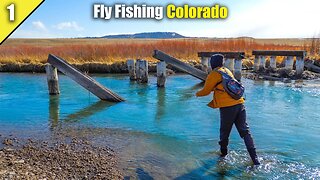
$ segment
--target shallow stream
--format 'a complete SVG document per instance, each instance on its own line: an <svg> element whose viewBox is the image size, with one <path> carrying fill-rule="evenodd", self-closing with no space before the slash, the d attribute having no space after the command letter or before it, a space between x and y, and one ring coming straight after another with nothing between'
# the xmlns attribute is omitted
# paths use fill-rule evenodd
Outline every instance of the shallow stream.
<svg viewBox="0 0 320 180"><path fill-rule="evenodd" d="M219 147L217 143L219 136L219 112L206 106L212 97L196 98L193 94L202 87L197 79L187 75L177 75L169 77L165 88L156 88L156 78L151 75L149 85L144 85L130 82L127 75L97 75L93 77L103 84L128 100L121 103L100 102L97 98L65 76L60 75L60 82L61 96L50 97L47 92L46 74L20 74L0 73L0 133L4 136L13 136L25 138L51 139L63 136L85 136L98 145L105 145L110 146L118 152L122 166L125 171L125 176L143 179L188 179L192 178L213 179L239 177L246 178L293 179L301 178L306 179L320 179L320 81L309 81L287 84L275 82L245 80L247 116L262 164L260 167L252 167L243 142L234 128L231 134L230 143L231 152L224 161L219 158Z"/></svg>

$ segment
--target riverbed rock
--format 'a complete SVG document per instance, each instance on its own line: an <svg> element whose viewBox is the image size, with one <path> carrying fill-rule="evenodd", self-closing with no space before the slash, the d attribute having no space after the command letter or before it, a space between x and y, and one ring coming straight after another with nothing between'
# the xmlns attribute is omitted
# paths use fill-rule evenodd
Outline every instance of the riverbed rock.
<svg viewBox="0 0 320 180"><path fill-rule="evenodd" d="M320 74L309 71L304 71L302 75L302 78L308 80L316 79L320 78Z"/></svg>
<svg viewBox="0 0 320 180"><path fill-rule="evenodd" d="M32 143L28 142L23 146L15 147L9 150L10 148L0 149L0 179L123 179L122 173L117 167L117 158L115 153L109 147L96 147L86 141L73 139L71 143L61 142L53 143L47 146L42 146L43 142Z"/></svg>
<svg viewBox="0 0 320 180"><path fill-rule="evenodd" d="M167 76L170 76L175 74L176 73L172 70L171 69L167 69L166 72Z"/></svg>
<svg viewBox="0 0 320 180"><path fill-rule="evenodd" d="M3 144L8 146L12 146L13 144L13 140L11 139L4 139Z"/></svg>

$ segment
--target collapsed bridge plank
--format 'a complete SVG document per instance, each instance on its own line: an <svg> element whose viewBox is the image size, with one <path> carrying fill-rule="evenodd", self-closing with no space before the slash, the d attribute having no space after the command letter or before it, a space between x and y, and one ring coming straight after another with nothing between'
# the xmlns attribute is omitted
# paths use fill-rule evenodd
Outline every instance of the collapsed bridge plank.
<svg viewBox="0 0 320 180"><path fill-rule="evenodd" d="M205 82L207 75L208 74L192 66L177 59L168 55L163 52L158 50L154 50L154 52L153 57L161 61L165 61L166 63L171 65L179 69L184 72L189 74Z"/></svg>
<svg viewBox="0 0 320 180"><path fill-rule="evenodd" d="M64 74L66 75L83 87L94 94L95 95L102 100L104 100L114 102L119 102L124 101L124 99L118 95L102 85L92 78L90 76L86 75L68 63L64 60L54 55L50 54L49 53L48 62L49 63L55 67Z"/></svg>
<svg viewBox="0 0 320 180"><path fill-rule="evenodd" d="M313 61L307 61L305 64L306 69L308 69L308 70L316 73L320 73L320 67L316 65L315 65Z"/></svg>
<svg viewBox="0 0 320 180"><path fill-rule="evenodd" d="M259 56L289 56L304 57L306 52L304 51L260 51L256 50L258 51L252 51L252 55Z"/></svg>

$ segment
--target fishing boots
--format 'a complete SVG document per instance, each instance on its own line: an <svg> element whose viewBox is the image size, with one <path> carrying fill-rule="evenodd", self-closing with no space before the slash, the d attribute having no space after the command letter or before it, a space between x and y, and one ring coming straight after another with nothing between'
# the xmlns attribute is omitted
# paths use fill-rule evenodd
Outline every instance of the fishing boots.
<svg viewBox="0 0 320 180"><path fill-rule="evenodd" d="M250 134L248 134L244 137L244 141L247 148L247 150L255 166L256 165L260 165L260 163L257 156L255 147L253 141L253 140Z"/></svg>
<svg viewBox="0 0 320 180"><path fill-rule="evenodd" d="M228 149L226 148L220 148L221 155L219 156L221 157L225 157L228 153Z"/></svg>

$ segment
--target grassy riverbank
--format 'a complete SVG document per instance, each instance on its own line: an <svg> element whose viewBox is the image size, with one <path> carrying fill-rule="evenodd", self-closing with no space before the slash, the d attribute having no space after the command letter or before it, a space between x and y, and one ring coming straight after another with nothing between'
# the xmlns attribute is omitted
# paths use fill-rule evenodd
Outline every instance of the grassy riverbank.
<svg viewBox="0 0 320 180"><path fill-rule="evenodd" d="M58 55L66 59L71 63L79 64L88 63L96 63L111 64L117 62L122 62L129 58L142 58L151 61L155 61L152 57L153 49L159 49L179 59L187 61L192 60L198 61L197 53L201 51L244 51L249 54L253 50L309 50L310 39L260 39L244 38L222 39L213 39L193 38L191 39L169 39L165 40L147 39L8 39L0 48L0 64L17 63L22 63L41 64L45 63L49 53Z"/></svg>
<svg viewBox="0 0 320 180"><path fill-rule="evenodd" d="M125 63L126 59L145 59L149 61L151 70L155 68L153 64L158 61L152 57L153 49L159 49L179 59L194 65L199 65L200 61L199 57L197 57L197 53L203 51L245 51L248 55L243 64L249 67L253 65L253 57L249 55L254 50L310 50L312 39L264 39L242 38L223 39L211 38L189 38L187 39L168 39L164 40L152 39L8 39L0 48L0 72L44 72L44 65L47 61L48 54L54 54L63 58L80 69L84 71L95 73L122 73L127 71ZM278 65L283 61L283 57L277 57ZM312 58L317 59L320 57L313 54Z"/></svg>

